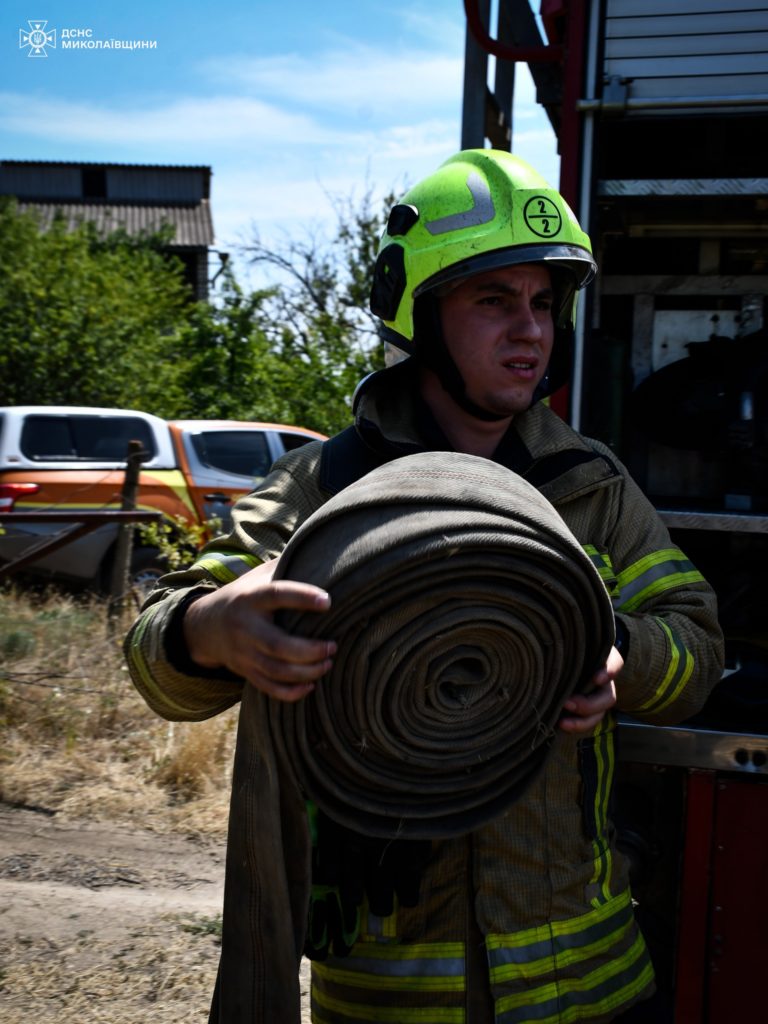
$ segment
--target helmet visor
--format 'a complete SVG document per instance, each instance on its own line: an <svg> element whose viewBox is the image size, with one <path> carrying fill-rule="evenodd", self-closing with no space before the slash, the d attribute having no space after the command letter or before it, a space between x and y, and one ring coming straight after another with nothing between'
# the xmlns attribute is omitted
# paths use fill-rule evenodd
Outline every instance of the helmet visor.
<svg viewBox="0 0 768 1024"><path fill-rule="evenodd" d="M568 245L522 245L488 251L469 257L439 271L423 282L414 289L414 296L459 278L473 275L501 267L531 263L550 263L567 269L573 273L576 290L583 288L594 278L596 271L596 264L591 254L584 248Z"/></svg>

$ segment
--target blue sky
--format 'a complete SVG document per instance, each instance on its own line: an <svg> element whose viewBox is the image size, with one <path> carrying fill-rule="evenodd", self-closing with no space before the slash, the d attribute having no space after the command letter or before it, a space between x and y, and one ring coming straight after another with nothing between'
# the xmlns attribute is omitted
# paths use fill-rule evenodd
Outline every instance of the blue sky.
<svg viewBox="0 0 768 1024"><path fill-rule="evenodd" d="M4 0L0 8L0 154L1 158L210 165L213 170L212 209L219 248L230 249L257 231L264 240L323 226L330 219L331 197L361 196L368 189L381 194L422 177L460 147L465 19L462 0L233 0L219 8L200 0L132 0L124 4L59 0ZM513 148L556 184L559 168L551 129L536 103L527 73L519 77ZM150 41L155 49L63 49L64 30L87 29L91 40ZM46 31L56 30L56 48L46 47L47 57L29 57L18 36L31 20L47 20Z"/></svg>

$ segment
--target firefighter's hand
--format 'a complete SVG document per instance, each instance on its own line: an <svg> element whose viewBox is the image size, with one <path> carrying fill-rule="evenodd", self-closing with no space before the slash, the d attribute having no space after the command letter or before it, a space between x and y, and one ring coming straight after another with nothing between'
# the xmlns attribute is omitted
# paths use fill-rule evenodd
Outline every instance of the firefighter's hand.
<svg viewBox="0 0 768 1024"><path fill-rule="evenodd" d="M183 618L184 636L191 659L205 668L225 668L243 678L270 697L287 702L299 701L314 689L315 681L329 671L336 648L335 642L289 635L274 624L274 612L284 609L321 612L330 608L330 597L325 591L313 585L292 581L272 579L275 560L259 566L240 577L190 604Z"/></svg>
<svg viewBox="0 0 768 1024"><path fill-rule="evenodd" d="M576 694L565 703L563 713L558 726L566 732L577 734L590 732L597 726L604 716L616 703L616 694L615 679L623 667L624 661L618 650L614 646L610 652L606 663L592 678L590 691L586 694Z"/></svg>

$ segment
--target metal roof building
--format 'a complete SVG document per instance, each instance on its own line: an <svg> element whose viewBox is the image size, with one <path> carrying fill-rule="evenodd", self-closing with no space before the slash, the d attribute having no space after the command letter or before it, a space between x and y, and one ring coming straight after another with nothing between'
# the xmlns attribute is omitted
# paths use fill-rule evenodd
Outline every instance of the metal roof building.
<svg viewBox="0 0 768 1024"><path fill-rule="evenodd" d="M198 299L208 295L208 249L215 243L210 204L210 166L145 165L40 161L0 160L0 195L14 195L22 210L35 209L44 228L57 214L63 216L72 228L84 221L93 222L100 233L107 234L122 227L129 235L140 235L169 225L175 234L168 248L184 263L187 277Z"/></svg>

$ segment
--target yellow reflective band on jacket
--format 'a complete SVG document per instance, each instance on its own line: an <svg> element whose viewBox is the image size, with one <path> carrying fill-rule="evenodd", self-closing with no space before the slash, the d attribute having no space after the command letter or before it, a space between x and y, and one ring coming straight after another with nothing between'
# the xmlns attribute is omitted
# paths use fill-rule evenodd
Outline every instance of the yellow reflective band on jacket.
<svg viewBox="0 0 768 1024"><path fill-rule="evenodd" d="M486 941L489 957L491 981L493 985L521 981L527 983L549 972L556 972L612 948L632 927L634 919L630 894L627 890L601 906L575 918L547 923L516 933L487 936Z"/></svg>
<svg viewBox="0 0 768 1024"><path fill-rule="evenodd" d="M464 944L459 942L429 944L357 943L350 955L341 961L350 968L332 966L327 963L315 963L314 968L319 976L333 982L358 988L406 991L421 990L464 991Z"/></svg>
<svg viewBox="0 0 768 1024"><path fill-rule="evenodd" d="M618 582L609 553L600 551L593 545L587 544L582 547L597 570L609 594L614 601L619 596L618 586Z"/></svg>
<svg viewBox="0 0 768 1024"><path fill-rule="evenodd" d="M345 1002L321 996L315 987L312 997L312 1024L338 1024L342 1021L346 1024L368 1024L368 1022L380 1022L380 1024L465 1024L465 1008L417 1008L413 1010L399 1008L375 1007L369 1005L349 1004Z"/></svg>
<svg viewBox="0 0 768 1024"><path fill-rule="evenodd" d="M496 1024L522 1024L526 1022L586 1021L630 1001L652 982L653 973L643 938L635 932L631 897L628 890L581 916L534 927L517 933L490 935L486 938L490 982L495 998ZM465 1024L464 943L402 945L358 942L346 960L313 964L313 1020L318 1024L381 1022L385 1024Z"/></svg>
<svg viewBox="0 0 768 1024"><path fill-rule="evenodd" d="M312 996L313 1020L317 1022L383 1022L387 1024L422 1024L427 1021L437 1024L464 1024L465 962L465 946L461 942L405 945L361 942L356 945L340 967L325 962L312 964L313 981ZM364 1001L357 1003L356 991ZM403 1005L404 997L411 1005Z"/></svg>
<svg viewBox="0 0 768 1024"><path fill-rule="evenodd" d="M666 635L670 647L669 666L661 684L654 695L636 710L644 712L658 712L674 702L687 683L694 669L694 659L691 653L673 630L662 618L654 617L654 621L658 624Z"/></svg>
<svg viewBox="0 0 768 1024"><path fill-rule="evenodd" d="M202 568L207 572L217 581L223 584L231 582L262 563L258 557L241 552L213 551L208 551L196 560L192 568Z"/></svg>
<svg viewBox="0 0 768 1024"><path fill-rule="evenodd" d="M703 576L678 548L672 548L655 552L645 557L619 573L620 600L617 608L624 612L630 612L641 606L646 600L673 589L704 582Z"/></svg>
<svg viewBox="0 0 768 1024"><path fill-rule="evenodd" d="M542 941L554 950L546 958L548 979L537 985L533 983L536 976L527 973L518 980L517 992L502 996L496 1000L497 1024L547 1024L565 1021L589 1021L625 1004L649 985L654 975L642 936L637 934L633 943L620 953L615 952L616 943L632 930L632 907L627 893L624 914L599 922L580 935L556 934L557 923L549 927L550 937L542 936ZM585 975L567 968L588 958L601 956L603 963ZM571 943L589 936L593 940L577 949ZM539 928L534 931L542 932L548 929Z"/></svg>
<svg viewBox="0 0 768 1024"><path fill-rule="evenodd" d="M174 702L167 693L158 686L144 655L145 648L142 643L144 635L150 627L153 617L164 610L160 604L147 608L137 623L135 629L130 639L130 648L133 665L149 695L163 704L163 706L181 718L186 713L187 708Z"/></svg>
<svg viewBox="0 0 768 1024"><path fill-rule="evenodd" d="M643 938L639 935L622 956L612 956L599 966L582 977L561 977L537 988L528 987L515 995L503 996L496 1001L496 1024L562 1024L566 1022L588 1021L630 1001L649 985L654 976Z"/></svg>
<svg viewBox="0 0 768 1024"><path fill-rule="evenodd" d="M704 582L704 578L679 549L675 548L661 550L643 558L614 577L610 557L590 544L583 547L597 568L613 599L617 611L630 612L641 606L644 601L670 590L690 584ZM669 664L666 674L655 694L637 708L638 712L659 712L676 700L692 675L695 666L693 656L674 631L660 617L654 618L666 635L669 647ZM617 586L611 589L610 582L614 578Z"/></svg>
<svg viewBox="0 0 768 1024"><path fill-rule="evenodd" d="M612 897L610 885L613 871L612 854L607 830L609 802L613 783L615 764L615 755L613 725L613 716L609 714L598 724L590 743L586 740L579 742L582 762L590 761L595 784L590 788L585 785L585 796L590 796L590 805L584 808L585 815L590 815L592 826L590 830L594 855L594 873L590 881L588 896L594 908L610 901Z"/></svg>

